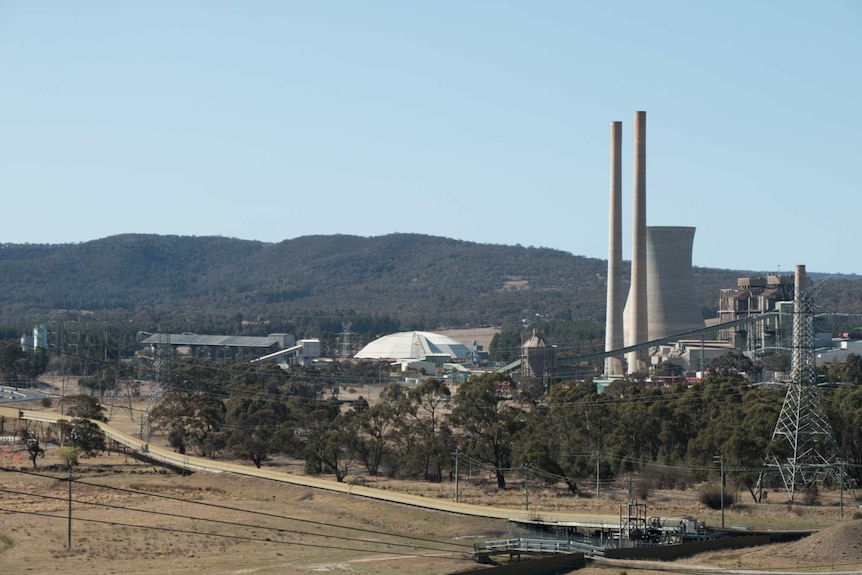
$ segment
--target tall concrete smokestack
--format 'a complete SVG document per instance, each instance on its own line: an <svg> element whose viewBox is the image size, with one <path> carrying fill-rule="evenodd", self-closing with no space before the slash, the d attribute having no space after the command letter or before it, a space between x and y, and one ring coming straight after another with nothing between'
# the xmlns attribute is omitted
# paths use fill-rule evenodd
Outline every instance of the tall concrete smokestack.
<svg viewBox="0 0 862 575"><path fill-rule="evenodd" d="M810 286L810 281L807 274L805 265L795 265L795 281L794 302L802 297L802 293Z"/></svg>
<svg viewBox="0 0 862 575"><path fill-rule="evenodd" d="M626 345L634 345L648 341L647 290L646 247L646 112L638 111L635 115L634 158L634 202L633 243L631 282L629 297L630 321ZM627 373L633 373L642 368L640 358L643 354L631 351L627 356Z"/></svg>
<svg viewBox="0 0 862 575"><path fill-rule="evenodd" d="M810 300L805 292L810 286L810 280L807 274L805 265L795 265L794 307L793 332L791 363L793 383L798 384L811 383L816 380L816 365L814 357L815 338L813 325L810 314Z"/></svg>
<svg viewBox="0 0 862 575"><path fill-rule="evenodd" d="M622 348L624 344L623 309L624 305L624 296L622 288L622 207L621 156L622 122L612 122L610 133L610 152L611 156L610 175L609 249L608 256L606 320L606 333L605 352ZM605 359L605 376L623 376L621 357Z"/></svg>

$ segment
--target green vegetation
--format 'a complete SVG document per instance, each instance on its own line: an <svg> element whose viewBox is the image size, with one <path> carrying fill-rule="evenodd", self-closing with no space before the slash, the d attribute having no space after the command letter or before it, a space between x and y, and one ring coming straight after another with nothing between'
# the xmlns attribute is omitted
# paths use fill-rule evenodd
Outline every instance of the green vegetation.
<svg viewBox="0 0 862 575"><path fill-rule="evenodd" d="M18 386L34 385L38 374L48 371L76 376L86 394L65 397L72 421L56 426L57 440L84 457L104 450L104 437L90 420L103 418L99 399L118 387L124 395L138 395L140 381L153 377L155 358L136 355L142 338L157 332L252 335L284 332L322 339L324 355L336 356L343 324L350 323L356 345L398 330L494 325L501 328L489 348L492 361L516 360L523 336L538 328L565 358L603 349L606 262L545 248L487 245L413 234L395 234L381 237L313 236L271 244L216 237L125 235L75 245L0 245L0 381ZM532 469L550 482L563 481L572 493L582 493L581 485L637 471L650 480L639 488L704 479L715 471L713 457L722 455L733 490L752 492L783 398L783 388L752 388L735 373L756 374L760 367L739 354L718 358L707 382L655 390L636 380L616 382L599 396L590 382L514 382L498 374L472 377L455 391L431 377L414 387L390 383L373 403L364 399L347 409L330 392L344 382L359 386L385 382L389 366L378 362L334 363L329 371L297 367L287 373L272 365L250 366L245 356L231 364L187 359L171 362L169 392L149 416L153 430L164 433L173 449L209 457L239 457L260 466L279 453L301 458L310 473L333 474L340 481L353 471L437 481L453 476L456 457L476 470L485 470L501 489L514 470ZM846 384L823 390L826 409L852 476L862 482L862 359L852 355L845 363L823 366L824 380ZM833 331L851 331L854 314L862 313L862 280L854 277L831 280L818 295L818 308L849 314L832 322ZM719 290L754 272L694 268L694 280L706 318L715 316ZM37 324L47 325L50 349L22 352L18 339ZM789 356L779 353L764 360L765 370L788 370ZM34 466L47 437L24 437ZM660 375L678 377L680 367L667 364ZM671 474L656 468L685 470Z"/></svg>
<svg viewBox="0 0 862 575"><path fill-rule="evenodd" d="M704 484L698 488L698 500L710 509L717 510L731 507L735 501L736 494L725 487L723 492L720 484Z"/></svg>
<svg viewBox="0 0 862 575"><path fill-rule="evenodd" d="M351 321L356 333L386 333L403 329L515 324L521 321L600 322L604 320L606 261L543 248L481 244L414 234L398 234L369 238L337 235L304 237L273 244L218 237L185 237L129 234L78 244L44 246L0 244L0 314L7 322L44 321L65 310L129 316L153 331L159 322L201 333L247 333L255 322L264 321L263 330L287 332L279 325L289 320L298 331L313 331L320 337L341 331L341 321ZM736 285L737 277L755 272L694 268L694 280L706 317L715 317L719 289ZM862 313L862 282L838 278L825 287L820 297L831 311ZM0 330L0 338L20 336Z"/></svg>
<svg viewBox="0 0 862 575"><path fill-rule="evenodd" d="M637 489L647 495L652 489L684 487L717 476L716 456L721 456L726 466L728 495L747 491L756 499L755 487L784 396L783 386L754 386L725 370L735 361L733 356L718 361L723 373L696 384L654 389L635 381L619 381L599 395L589 382L556 382L544 396L497 373L472 376L453 393L442 381L430 378L415 386L387 383L371 406L364 398L351 406L342 406L330 392L350 371L347 363L325 373L297 367L288 372L271 365L255 366L184 360L172 371L185 387L176 386L152 412L153 427L165 433L174 449L212 457L245 458L259 467L276 454L303 459L309 474L332 474L340 481L356 471L437 482L454 475L456 455L476 473L493 477L498 488L506 488L508 475L528 469L549 483L564 482L574 495L589 490L598 478L602 482L635 473L640 477ZM852 476L858 482L862 459L862 385L852 384L824 390L824 404Z"/></svg>
<svg viewBox="0 0 862 575"><path fill-rule="evenodd" d="M107 421L103 408L96 397L85 395L73 395L65 397L63 402L67 405L66 414L71 416L72 420L64 420L57 423L58 435L62 446L72 448L75 452L75 460L79 454L85 457L93 457L106 450L106 442L104 434L94 421Z"/></svg>
<svg viewBox="0 0 862 575"><path fill-rule="evenodd" d="M494 372L472 376L454 390L445 382L430 377L415 385L375 383L390 367L384 362L335 362L329 371L294 366L287 372L272 364L227 363L185 358L172 362L169 391L150 413L151 431L164 434L173 450L213 458L243 459L259 467L279 455L303 460L308 473L333 475L339 482L356 473L439 482L454 477L457 462L474 477L491 477L498 488L505 489L512 474L519 479L527 473L548 484L564 483L573 494L589 493L595 484L636 475L635 493L645 500L653 489L682 488L719 477L715 456L721 456L726 470L726 494L748 493L756 499L755 487L786 390L781 386L753 386L733 371L750 368L734 354L717 360L711 376L699 383L653 388L636 379L616 381L600 395L589 381L553 382L547 391ZM29 430L19 434L35 467L47 441L57 441L78 456L94 456L105 449L105 438L92 420L104 421L104 409L96 395L67 395L62 405L72 420L55 425L42 437ZM823 403L851 477L858 486L862 477L862 383L852 382L822 388ZM359 382L366 375L374 401L362 398L343 405L334 392L348 381ZM861 360L852 355L843 369L836 364L823 367L824 376L849 376ZM716 495L707 488L701 495L707 505Z"/></svg>

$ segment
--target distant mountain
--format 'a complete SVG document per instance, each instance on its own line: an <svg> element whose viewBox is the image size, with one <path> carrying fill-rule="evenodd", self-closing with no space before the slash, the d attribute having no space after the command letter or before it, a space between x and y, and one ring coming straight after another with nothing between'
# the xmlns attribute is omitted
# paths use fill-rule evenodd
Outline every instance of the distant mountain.
<svg viewBox="0 0 862 575"><path fill-rule="evenodd" d="M195 237L128 234L77 244L48 245L0 244L0 312L5 321L39 321L61 310L88 310L96 312L139 312L143 310L184 310L188 314L241 314L246 318L277 318L291 322L294 317L324 314L341 317L353 314L396 317L404 328L497 324L525 319L604 321L607 261L583 257L554 249L484 244L416 234L395 234L370 238L344 235L306 236L274 244L220 237ZM694 268L694 282L706 316L715 316L720 288L735 287L737 278L757 272ZM831 279L820 295L820 302L846 313L862 313L862 282L857 279Z"/></svg>

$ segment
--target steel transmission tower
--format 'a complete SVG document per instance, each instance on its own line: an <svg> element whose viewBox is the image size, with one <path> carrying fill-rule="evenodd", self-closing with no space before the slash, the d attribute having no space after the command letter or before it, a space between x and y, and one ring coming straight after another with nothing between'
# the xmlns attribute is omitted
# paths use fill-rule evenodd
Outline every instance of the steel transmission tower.
<svg viewBox="0 0 862 575"><path fill-rule="evenodd" d="M161 402L161 401L170 390L170 370L172 351L170 333L162 333L160 328L158 335L158 339L154 364L155 364L155 380L152 386L146 410L141 419L141 438L149 438L150 430L150 420L149 416L153 408Z"/></svg>
<svg viewBox="0 0 862 575"><path fill-rule="evenodd" d="M815 336L813 310L813 295L804 266L798 265L796 269L795 284L792 357L792 379L788 385L783 405L772 436L771 446L767 454L764 469L758 481L758 493L766 475L779 475L792 502L797 492L819 488L826 478L833 478L838 484L844 482L844 468L833 432L822 406L817 383L817 372L815 358Z"/></svg>
<svg viewBox="0 0 862 575"><path fill-rule="evenodd" d="M339 356L343 358L349 358L352 354L352 331L351 333L352 322L348 322L346 323L342 322L343 330L342 332L338 334L340 338L340 345Z"/></svg>

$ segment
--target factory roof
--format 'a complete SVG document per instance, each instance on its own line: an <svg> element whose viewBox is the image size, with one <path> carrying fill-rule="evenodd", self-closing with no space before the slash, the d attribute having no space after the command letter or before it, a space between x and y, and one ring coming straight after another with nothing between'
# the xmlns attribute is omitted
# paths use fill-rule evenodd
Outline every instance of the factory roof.
<svg viewBox="0 0 862 575"><path fill-rule="evenodd" d="M181 334L155 334L143 340L142 343L156 345L162 343L168 343L172 345L195 346L213 346L238 347L267 348L280 343L280 338L269 336L264 337L242 336L212 335L203 335L183 333Z"/></svg>
<svg viewBox="0 0 862 575"><path fill-rule="evenodd" d="M466 359L468 351L467 346L452 338L431 332L413 331L389 334L371 342L359 351L354 357L360 359L424 359L429 356L435 356L446 355L454 359Z"/></svg>

